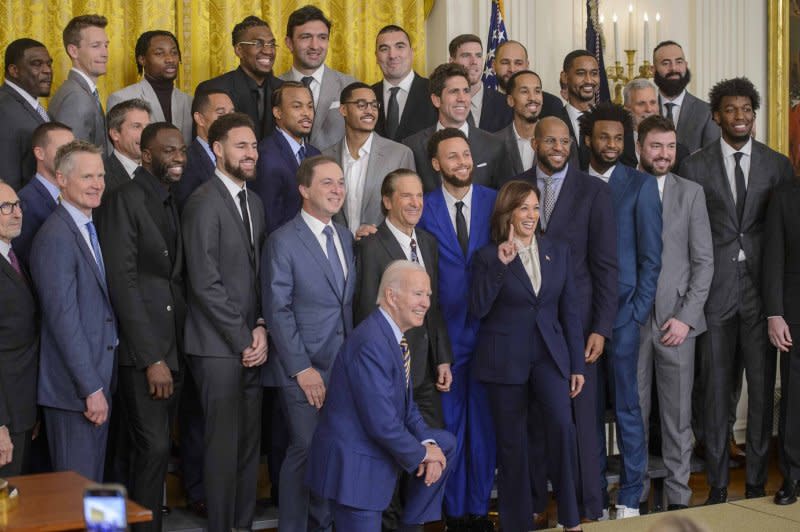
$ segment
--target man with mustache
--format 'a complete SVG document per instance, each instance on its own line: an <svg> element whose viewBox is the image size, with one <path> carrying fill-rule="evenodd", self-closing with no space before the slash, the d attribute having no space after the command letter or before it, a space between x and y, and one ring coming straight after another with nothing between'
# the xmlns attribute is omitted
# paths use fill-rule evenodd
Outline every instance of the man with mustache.
<svg viewBox="0 0 800 532"><path fill-rule="evenodd" d="M769 342L761 288L762 250L765 237L764 225L768 199L776 186L792 178L793 170L789 159L752 138L752 131L761 97L750 80L740 77L719 82L709 91L710 108L715 122L720 126L722 137L694 153L683 163L679 174L700 184L704 189L714 242L714 273L705 311L708 329L698 340L698 351L701 368L699 381L704 393L704 426L707 476L710 488L707 504L725 503L729 478L729 399L736 379L735 354L741 352L748 388L746 480L745 497L764 497L772 429L774 388L776 368L776 350Z"/></svg>
<svg viewBox="0 0 800 532"><path fill-rule="evenodd" d="M338 222L347 226L357 239L373 233L384 218L381 199L381 185L386 174L400 168L415 170L413 154L407 146L384 138L374 133L380 110L376 96L372 88L362 82L356 82L347 86L341 93L339 110L345 120L345 137L322 152L337 161L344 170L346 195L344 205L334 218Z"/></svg>
<svg viewBox="0 0 800 532"><path fill-rule="evenodd" d="M509 94L508 83L511 77L516 73L530 68L527 49L521 42L513 40L509 40L501 43L495 51L495 58L493 66L498 82L497 90L502 94ZM561 99L553 94L543 91L543 101L540 117L553 116L559 116L563 105Z"/></svg>
<svg viewBox="0 0 800 532"><path fill-rule="evenodd" d="M692 449L692 429L690 424L694 375L696 337L706 329L704 307L713 274L713 243L703 189L695 183L672 173L676 158L677 144L674 123L656 114L641 121L638 130L640 168L656 178L662 208L663 230L662 268L658 278L654 305L650 317L641 325L638 367L638 389L646 440L650 438L648 431L654 383L657 389L660 430L662 437L661 452L667 472L665 494L669 510L687 508L692 494L689 484ZM641 500L648 501L650 481L645 478Z"/></svg>
<svg viewBox="0 0 800 532"><path fill-rule="evenodd" d="M111 109L117 103L134 98L141 98L150 104L153 122L170 122L180 129L187 145L191 142L192 122L191 108L192 98L174 86L181 60L181 52L176 38L171 32L164 30L150 30L140 35L135 46L135 53L137 72L144 77L141 81L114 92L108 98L107 109Z"/></svg>
<svg viewBox="0 0 800 532"><path fill-rule="evenodd" d="M0 88L0 116L4 117L4 127L0 129L0 175L14 190L18 190L32 178L35 172L36 160L33 155L31 143L32 135L37 126L51 120L38 98L49 96L52 82L52 60L46 47L40 42L27 38L12 41L5 50L5 82Z"/></svg>
<svg viewBox="0 0 800 532"><path fill-rule="evenodd" d="M618 307L605 367L608 382L614 394L614 406L623 464L616 506L616 519L639 516L639 502L647 467L647 452L637 386L637 364L639 345L639 327L646 322L652 308L661 264L662 240L662 223L659 197L655 179L619 162L626 132L632 129L630 114L621 106L604 101L580 117L581 135L591 152L589 173L610 185L617 223L618 279ZM605 453L601 459L601 482L606 486ZM605 398L602 376L599 399L602 405ZM604 506L609 507L608 494L604 493Z"/></svg>
<svg viewBox="0 0 800 532"><path fill-rule="evenodd" d="M503 141L511 163L511 174L509 178L520 174L535 166L535 154L533 146L534 129L541 115L543 98L541 79L537 73L527 70L522 70L511 76L505 85L508 91L507 104L513 111L513 122L495 134Z"/></svg>
<svg viewBox="0 0 800 532"><path fill-rule="evenodd" d="M663 41L657 45L653 51L653 62L652 69L655 83L659 89L659 107L661 115L673 121L676 126L678 142L686 146L691 153L716 141L720 135L719 127L714 123L708 104L685 90L691 80L691 74L682 47L674 41Z"/></svg>
<svg viewBox="0 0 800 532"><path fill-rule="evenodd" d="M163 486L169 460L171 425L185 370L183 347L183 331L186 312L184 274L184 256L178 212L171 194L171 186L181 178L186 159L186 149L180 129L166 122L155 122L142 131L142 165L135 171L135 178L120 186L104 200L104 214L97 224L107 271L109 291L119 323L120 335L117 396L125 413L125 426L122 430L128 441L125 463L130 464L129 495L152 512L153 521L135 526L136 530L161 531Z"/></svg>
<svg viewBox="0 0 800 532"><path fill-rule="evenodd" d="M260 254L265 235L263 205L257 195L249 192L245 184L255 178L258 153L253 121L244 113L232 113L218 118L209 130L208 141L215 154L216 167L214 176L198 187L185 204L181 217L188 285L185 348L189 368L195 380L205 419L204 483L206 492L209 530L252 529L258 474L262 391L259 368L267 359L267 329L261 311Z"/></svg>

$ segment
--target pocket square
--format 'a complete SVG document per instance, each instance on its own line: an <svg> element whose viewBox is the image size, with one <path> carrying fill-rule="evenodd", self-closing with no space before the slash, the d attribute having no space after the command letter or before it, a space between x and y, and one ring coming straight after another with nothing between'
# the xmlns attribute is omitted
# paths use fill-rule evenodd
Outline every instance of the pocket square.
<svg viewBox="0 0 800 532"><path fill-rule="evenodd" d="M479 168L487 166L488 163L487 162L483 162L476 165L476 168Z"/></svg>
<svg viewBox="0 0 800 532"><path fill-rule="evenodd" d="M330 109L337 109L340 107L340 103L339 101L336 101L332 102L329 108Z"/></svg>

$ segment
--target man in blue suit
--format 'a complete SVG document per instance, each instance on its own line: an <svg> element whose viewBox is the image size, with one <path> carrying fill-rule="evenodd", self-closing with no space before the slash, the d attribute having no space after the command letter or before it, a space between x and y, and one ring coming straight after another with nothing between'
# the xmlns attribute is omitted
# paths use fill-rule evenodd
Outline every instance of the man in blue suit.
<svg viewBox="0 0 800 532"><path fill-rule="evenodd" d="M21 234L12 242L21 263L27 267L29 263L30 250L34 237L46 219L57 207L60 190L56 180L54 159L58 148L72 141L74 137L69 127L59 122L47 122L37 127L34 131L32 138L33 153L36 161L36 172L34 176L19 192L19 198L24 202L25 218Z"/></svg>
<svg viewBox="0 0 800 532"><path fill-rule="evenodd" d="M352 305L356 275L352 235L346 227L332 222L332 218L341 208L345 196L343 172L337 163L327 156L315 156L304 160L297 172L297 187L303 199L302 209L294 218L270 235L263 252L264 272L262 276L265 315L274 346L263 375L263 385L280 387L279 395L289 434L289 443L280 473L279 531L331 530L331 516L327 500L311 495L304 483L308 449L329 387L331 370L339 348L352 329L353 312Z"/></svg>
<svg viewBox="0 0 800 532"><path fill-rule="evenodd" d="M447 466L456 445L452 434L427 426L413 400L411 377L411 356L404 333L411 328L422 326L430 303L430 280L423 266L406 259L391 263L381 278L378 299L379 306L353 332L343 346L334 365L330 381L332 391L323 411L310 448L307 480L312 491L321 497L330 500L337 529L352 532L373 532L381 530L381 513L389 504L399 472L408 471L405 505L400 530L404 532L421 531L423 523L440 519Z"/></svg>
<svg viewBox="0 0 800 532"><path fill-rule="evenodd" d="M457 447L450 478L445 490L445 511L448 517L447 530L493 530L493 525L487 518L489 497L494 482L495 456L494 432L485 388L472 375L471 367L479 321L467 313L471 282L470 267L473 254L489 242L489 222L496 194L494 190L472 183L473 162L466 136L458 129L446 128L432 134L427 149L432 166L441 176L442 185L424 196L425 207L419 226L435 236L439 244L439 297L441 313L451 339L453 358L451 392L441 396L445 428L457 437Z"/></svg>
<svg viewBox="0 0 800 532"><path fill-rule="evenodd" d="M616 509L617 519L639 515L639 502L647 467L647 450L639 400L637 374L640 326L646 323L653 305L661 267L662 235L661 205L655 178L618 162L623 152L625 136L632 130L631 114L622 106L610 103L602 103L582 114L579 120L581 137L591 152L589 174L609 183L617 221L618 279L618 308L606 364L609 385L612 391L622 466ZM598 410L599 434L603 435L604 409ZM602 463L601 480L606 486L604 459ZM600 407L604 406L604 397L601 392ZM604 502L608 503L608 496L604 493Z"/></svg>
<svg viewBox="0 0 800 532"><path fill-rule="evenodd" d="M572 401L577 434L579 475L578 488L579 512L582 518L597 519L603 515L599 464L606 451L597 440L597 361L603 352L606 340L611 338L617 306L617 256L616 225L609 186L581 171L576 163L568 163L572 147L568 125L556 116L539 119L534 132L535 166L517 177L535 184L542 193L541 210L538 231L554 239L569 242L574 272L579 315L584 328L585 383L583 392ZM531 438L530 456L534 510L537 525L546 524L547 490L546 449L542 438ZM531 416L531 430L536 431L543 422L540 418L547 413L541 412Z"/></svg>
<svg viewBox="0 0 800 532"><path fill-rule="evenodd" d="M37 233L31 252L31 273L41 303L42 324L38 396L38 402L43 408L53 466L56 471L73 470L96 482L102 482L114 369L116 360L117 328L106 283L106 274L96 230L92 221L92 209L99 206L104 187L104 169L100 148L84 141L73 141L58 149L55 162L56 176L63 200Z"/></svg>
<svg viewBox="0 0 800 532"><path fill-rule="evenodd" d="M299 192L295 176L300 164L305 158L320 154L319 150L306 142L315 116L313 99L309 88L299 82L287 81L273 93L274 104L272 111L276 126L274 133L259 143L259 161L257 167L257 179L248 186L260 196L265 206L266 220L266 230L268 235L297 215L303 202Z"/></svg>

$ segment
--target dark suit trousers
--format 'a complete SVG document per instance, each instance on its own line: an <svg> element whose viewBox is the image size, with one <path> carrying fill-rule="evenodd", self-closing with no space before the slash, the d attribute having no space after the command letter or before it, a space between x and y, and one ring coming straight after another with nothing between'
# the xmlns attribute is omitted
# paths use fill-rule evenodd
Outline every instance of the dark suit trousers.
<svg viewBox="0 0 800 532"><path fill-rule="evenodd" d="M548 353L542 353L534 363L527 382L522 385L486 383L487 390L496 436L498 472L498 505L502 530L525 531L532 529L533 504L529 481L528 438L544 439L547 456L546 464L536 464L550 471L557 502L559 522L569 527L580 523L577 499L577 456L576 433L572 418L572 407L569 395L569 382L561 373ZM543 423L529 433L529 417L533 403L539 405L539 411L547 413Z"/></svg>
<svg viewBox="0 0 800 532"><path fill-rule="evenodd" d="M279 391L280 400L288 430L288 445L280 473L279 532L290 532L321 531L331 529L332 517L328 500L318 497L309 490L305 483L308 450L319 419L319 411L308 402L305 394L293 378L290 383Z"/></svg>
<svg viewBox="0 0 800 532"><path fill-rule="evenodd" d="M10 433L9 435L13 446L12 459L10 463L0 467L0 478L4 478L24 474L28 474L30 460L32 429L26 431Z"/></svg>
<svg viewBox="0 0 800 532"><path fill-rule="evenodd" d="M67 471L72 470L95 482L102 482L104 469L107 438L109 426L108 421L97 427L86 418L82 412L71 411L48 407L43 407L43 411L48 430L48 440L51 459L54 471Z"/></svg>
<svg viewBox="0 0 800 532"><path fill-rule="evenodd" d="M153 512L153 521L132 526L135 531L160 531L162 518L161 507L164 493L164 484L170 455L171 433L171 426L181 389L182 373L173 373L174 391L172 396L165 400L154 400L149 392L149 386L145 371L132 366L119 366L119 394L127 415L127 433L129 437L129 461L130 465L129 488L129 497Z"/></svg>
<svg viewBox="0 0 800 532"><path fill-rule="evenodd" d="M781 352L780 357L781 385L781 395L779 425L779 464L784 478L794 481L800 480L800 324L789 324L790 333L794 343L789 352Z"/></svg>
<svg viewBox="0 0 800 532"><path fill-rule="evenodd" d="M699 337L697 346L701 365L701 385L704 391L705 413L706 467L709 486L715 488L727 488L729 481L729 403L728 399L735 384L735 352L740 349L744 361L748 390L746 484L763 488L767 478L768 452L773 423L773 400L776 364L776 349L769 344L766 324L759 295L751 279L744 262L738 262L738 287L730 287L738 292L738 307L731 316L723 319L707 316L708 331Z"/></svg>
<svg viewBox="0 0 800 532"><path fill-rule="evenodd" d="M238 356L204 357L191 355L187 357L196 382L205 420L204 482L207 499L209 532L228 532L231 528L251 529L254 515L258 477L262 388L260 381L260 368L244 368Z"/></svg>
<svg viewBox="0 0 800 532"><path fill-rule="evenodd" d="M184 376L179 402L178 415L182 479L187 503L205 502L206 498L203 482L204 419L202 406L197 389L197 385L190 369L187 367Z"/></svg>

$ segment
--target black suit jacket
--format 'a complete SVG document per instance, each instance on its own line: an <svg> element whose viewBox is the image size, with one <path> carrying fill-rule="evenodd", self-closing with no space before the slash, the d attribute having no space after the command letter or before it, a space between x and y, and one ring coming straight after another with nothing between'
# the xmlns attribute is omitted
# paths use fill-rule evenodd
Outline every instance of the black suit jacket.
<svg viewBox="0 0 800 532"><path fill-rule="evenodd" d="M270 73L264 83L264 107L263 120L259 120L257 94L255 81L244 72L240 66L234 70L198 84L195 92L205 90L220 90L227 93L233 102L235 110L247 114L253 120L257 139L260 140L273 132L275 126L272 111L273 104L272 93L284 82Z"/></svg>
<svg viewBox="0 0 800 532"><path fill-rule="evenodd" d="M706 313L709 320L725 319L734 313L738 307L739 286L737 260L740 248L744 251L748 270L754 283L760 286L763 242L767 203L774 187L793 177L793 169L788 158L753 139L743 218L740 225L736 212L735 201L724 166L720 141L714 142L696 152L683 162L679 175L699 183L704 189L714 245L714 274L706 306Z"/></svg>
<svg viewBox="0 0 800 532"><path fill-rule="evenodd" d="M483 93L481 115L479 127L483 130L493 133L498 132L510 124L513 119L513 109L508 105L506 95L502 94L497 91L484 86Z"/></svg>
<svg viewBox="0 0 800 532"><path fill-rule="evenodd" d="M141 167L135 172L135 178L117 189L106 199L103 216L98 220L98 228L106 270L106 275L111 299L119 324L119 364L143 369L161 359L174 371L179 371L179 354L182 350L183 328L186 312L183 270L184 263L182 238L177 213L175 209L175 227L170 229L170 223L157 187L163 187L159 180Z"/></svg>
<svg viewBox="0 0 800 532"><path fill-rule="evenodd" d="M385 115L387 102L383 102L383 81L374 84L372 88L381 107L376 126L375 132L384 137L399 142L403 139L416 133L436 123L437 117L437 111L433 105L430 97L429 80L415 73L404 109L399 122L398 128L394 137L387 137L385 130Z"/></svg>
<svg viewBox="0 0 800 532"><path fill-rule="evenodd" d="M183 174L179 182L172 185L172 193L179 209L182 210L186 201L196 188L209 179L214 174L215 164L199 141L195 138L187 149L187 160L185 165Z"/></svg>
<svg viewBox="0 0 800 532"><path fill-rule="evenodd" d="M37 388L39 344L39 318L36 301L30 279L19 275L5 258L0 255L0 299L3 303L4 309L0 314L0 426L7 426L11 433L23 432L33 427L36 420Z"/></svg>
<svg viewBox="0 0 800 532"><path fill-rule="evenodd" d="M35 128L44 123L43 119L17 91L4 84L0 88L0 114L3 118L4 125L0 130L0 175L14 190L18 190L34 175L36 164L31 145L32 134Z"/></svg>
<svg viewBox="0 0 800 532"><path fill-rule="evenodd" d="M764 244L762 278L762 291L766 316L783 316L787 323L800 324L800 180L795 178L775 188L767 210L764 234Z"/></svg>
<svg viewBox="0 0 800 532"><path fill-rule="evenodd" d="M412 380L416 387L431 382L437 365L452 362L451 348L446 326L439 310L437 293L438 281L438 245L434 236L419 228L415 229L418 247L431 282L432 292L430 306L423 326L409 330L405 333L412 356ZM354 306L354 326L361 322L377 308L376 302L381 276L393 260L407 260L406 256L385 221L378 226L377 232L356 242L356 268L358 273Z"/></svg>
<svg viewBox="0 0 800 532"><path fill-rule="evenodd" d="M132 179L115 153L104 156L103 160L105 169L105 187L104 196L106 196L115 189L128 182Z"/></svg>

